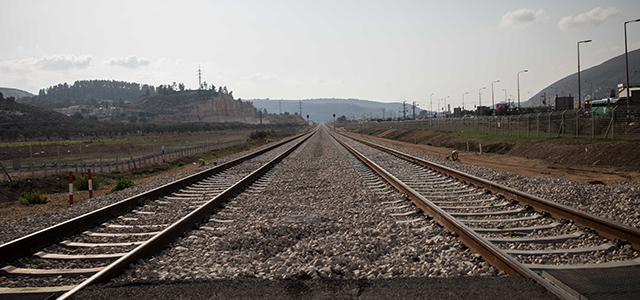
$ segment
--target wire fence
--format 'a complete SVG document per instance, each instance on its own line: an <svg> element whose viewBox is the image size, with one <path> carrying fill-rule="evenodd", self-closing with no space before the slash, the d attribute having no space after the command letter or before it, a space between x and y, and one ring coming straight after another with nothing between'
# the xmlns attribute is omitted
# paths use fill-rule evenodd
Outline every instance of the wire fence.
<svg viewBox="0 0 640 300"><path fill-rule="evenodd" d="M62 176L70 171L85 173L87 169L91 169L93 173L101 173L117 171L123 172L176 160L183 157L190 156L243 143L250 137L250 132L239 136L219 137L205 140L186 142L168 143L161 145L156 144L131 146L128 150L114 149L104 145L89 147L89 145L59 146L44 148L40 146L33 146L21 148L13 148L10 160L0 160L0 177L5 181L19 180L26 178L46 177L50 175ZM57 151L57 155L44 157L45 152ZM23 157L28 153L27 158Z"/></svg>
<svg viewBox="0 0 640 300"><path fill-rule="evenodd" d="M572 110L545 112L515 115L481 116L467 116L455 118L434 118L415 120L377 122L377 121L364 122L364 124L385 128L435 130L453 132L470 132L491 135L525 137L553 138L568 137L598 139L613 139L640 140L640 109L629 110L625 107L613 107L605 114L600 114L587 110ZM337 126L355 127L362 125L354 124L338 124Z"/></svg>

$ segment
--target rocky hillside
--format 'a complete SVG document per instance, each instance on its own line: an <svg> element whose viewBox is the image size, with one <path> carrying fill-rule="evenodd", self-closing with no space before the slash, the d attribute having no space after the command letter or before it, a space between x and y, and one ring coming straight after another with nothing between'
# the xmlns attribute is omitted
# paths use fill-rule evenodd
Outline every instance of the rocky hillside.
<svg viewBox="0 0 640 300"><path fill-rule="evenodd" d="M625 56L623 52L622 54L591 68L581 70L581 88L582 100L595 99L600 99L609 97L611 90L615 90L617 96L617 85L626 81L625 72ZM577 100L577 71L553 83L535 95L522 106L541 106L543 94L546 93L547 99L553 99L557 90L558 96L563 97L571 95ZM635 83L640 82L640 73L634 71L640 67L640 49L628 52L629 62L629 75L630 83ZM556 102L551 101L552 105Z"/></svg>
<svg viewBox="0 0 640 300"><path fill-rule="evenodd" d="M46 137L48 138L52 136L67 137L74 128L85 128L98 126L87 122L75 119L59 113L29 105L16 103L14 98L0 99L0 134L1 140L13 140L20 137L27 139L37 137Z"/></svg>
<svg viewBox="0 0 640 300"><path fill-rule="evenodd" d="M254 124L260 124L260 116L251 102L245 102L239 99L233 99L232 95L208 91L183 91L166 95L145 96L124 106L126 115L133 115L138 114L146 117L148 123L192 123L196 122L211 123L217 123L236 122ZM263 124L276 123L300 123L305 121L298 117L290 118L286 121L279 117L263 115Z"/></svg>

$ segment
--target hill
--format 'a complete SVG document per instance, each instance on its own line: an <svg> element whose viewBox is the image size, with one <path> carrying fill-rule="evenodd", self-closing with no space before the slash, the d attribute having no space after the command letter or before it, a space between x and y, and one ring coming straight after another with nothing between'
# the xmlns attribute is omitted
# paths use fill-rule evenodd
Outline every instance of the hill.
<svg viewBox="0 0 640 300"><path fill-rule="evenodd" d="M625 71L625 55L621 54L598 65L581 71L581 96L582 100L597 99L609 97L611 90L615 90L616 96L618 84L626 82ZM548 86L536 94L522 105L526 107L535 106L540 106L543 94L547 93L547 99L553 99L557 88L558 96L560 97L572 95L577 100L577 69L576 72L557 81ZM640 73L634 71L640 69L640 49L628 52L629 62L629 75L630 83L640 82ZM552 100L552 104L556 103Z"/></svg>
<svg viewBox="0 0 640 300"><path fill-rule="evenodd" d="M4 98L8 98L13 97L17 99L26 97L30 97L34 96L34 95L26 91L18 89L12 88L6 88L0 87L0 93L2 93Z"/></svg>
<svg viewBox="0 0 640 300"><path fill-rule="evenodd" d="M193 91L189 90L153 96L145 96L124 106L124 114L144 117L147 123L223 123L234 122L254 124L260 124L260 114L251 102L245 102L240 99L234 99L231 93L226 93L222 91L203 90ZM289 123L304 123L303 118L293 118L273 116L264 114L262 120L262 124Z"/></svg>
<svg viewBox="0 0 640 300"><path fill-rule="evenodd" d="M94 128L98 125L84 121L78 120L59 113L33 106L17 103L12 97L8 98L0 99L0 136L2 140L14 140L20 138L31 139L29 138L43 137L50 138L53 136L68 138L72 135L73 130Z"/></svg>
<svg viewBox="0 0 640 300"><path fill-rule="evenodd" d="M34 95L19 99L18 102L22 103L50 109L57 108L64 108L75 105L85 105L95 107L104 107L111 106L117 101L133 101L144 95L156 95L155 87L149 85L130 82L111 80L79 80L70 85L65 82L39 91L38 95Z"/></svg>
<svg viewBox="0 0 640 300"><path fill-rule="evenodd" d="M355 99L321 99L289 100L252 99L251 101L256 108L261 109L265 109L272 114L279 114L280 112L292 115L299 114L300 108L300 104L302 104L302 115L305 119L308 114L309 119L318 122L331 122L333 119L333 113L337 118L343 115L349 119L362 119L364 114L368 120L371 116L375 119L385 117L385 118L402 116L402 108L403 104L398 102L394 103L387 103ZM406 103L407 117L411 117L413 113L411 103ZM416 116L422 110L416 107Z"/></svg>

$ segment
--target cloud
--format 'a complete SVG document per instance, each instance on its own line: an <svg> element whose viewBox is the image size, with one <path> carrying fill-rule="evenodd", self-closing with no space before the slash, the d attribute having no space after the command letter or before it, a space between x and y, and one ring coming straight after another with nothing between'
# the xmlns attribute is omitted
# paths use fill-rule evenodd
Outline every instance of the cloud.
<svg viewBox="0 0 640 300"><path fill-rule="evenodd" d="M120 66L134 69L139 67L143 67L149 65L151 62L151 60L146 58L140 58L135 55L129 55L131 56L123 57L117 57L109 59L106 63L109 65L116 66Z"/></svg>
<svg viewBox="0 0 640 300"><path fill-rule="evenodd" d="M45 57L39 60L36 60L33 65L38 68L46 70L59 70L82 69L87 68L90 64L92 60L92 56L81 55L83 56L63 55L57 55L53 56Z"/></svg>
<svg viewBox="0 0 640 300"><path fill-rule="evenodd" d="M532 9L518 9L518 10L505 13L502 18L500 25L503 26L522 25L532 23L541 19L544 13L544 9L538 9L536 12Z"/></svg>
<svg viewBox="0 0 640 300"><path fill-rule="evenodd" d="M596 7L590 11L585 13L580 14L576 16L567 16L563 18L559 21L558 26L561 30L566 31L567 29L585 26L597 26L607 19L614 16L621 15L621 11L615 7L611 7L606 9L600 7Z"/></svg>
<svg viewBox="0 0 640 300"><path fill-rule="evenodd" d="M244 82L257 83L269 83L281 81L280 80L279 76L267 74L257 73L245 78L240 79Z"/></svg>
<svg viewBox="0 0 640 300"><path fill-rule="evenodd" d="M39 59L32 58L12 60L10 61L0 61L0 69L9 72L27 72L35 69L50 70L59 70L82 69L86 68L90 65L93 57L84 55L80 56L66 55L53 55L55 56L50 56Z"/></svg>

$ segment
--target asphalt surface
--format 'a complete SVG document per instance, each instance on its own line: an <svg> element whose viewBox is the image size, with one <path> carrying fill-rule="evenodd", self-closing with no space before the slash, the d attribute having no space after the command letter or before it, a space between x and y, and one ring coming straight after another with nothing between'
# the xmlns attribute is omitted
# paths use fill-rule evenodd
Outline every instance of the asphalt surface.
<svg viewBox="0 0 640 300"><path fill-rule="evenodd" d="M532 280L516 277L500 277L478 276L476 277L430 278L403 278L372 280L274 280L252 279L218 280L202 282L151 282L121 286L103 285L93 286L79 292L74 299L134 299L139 300L156 299L511 299L554 299L554 296Z"/></svg>

